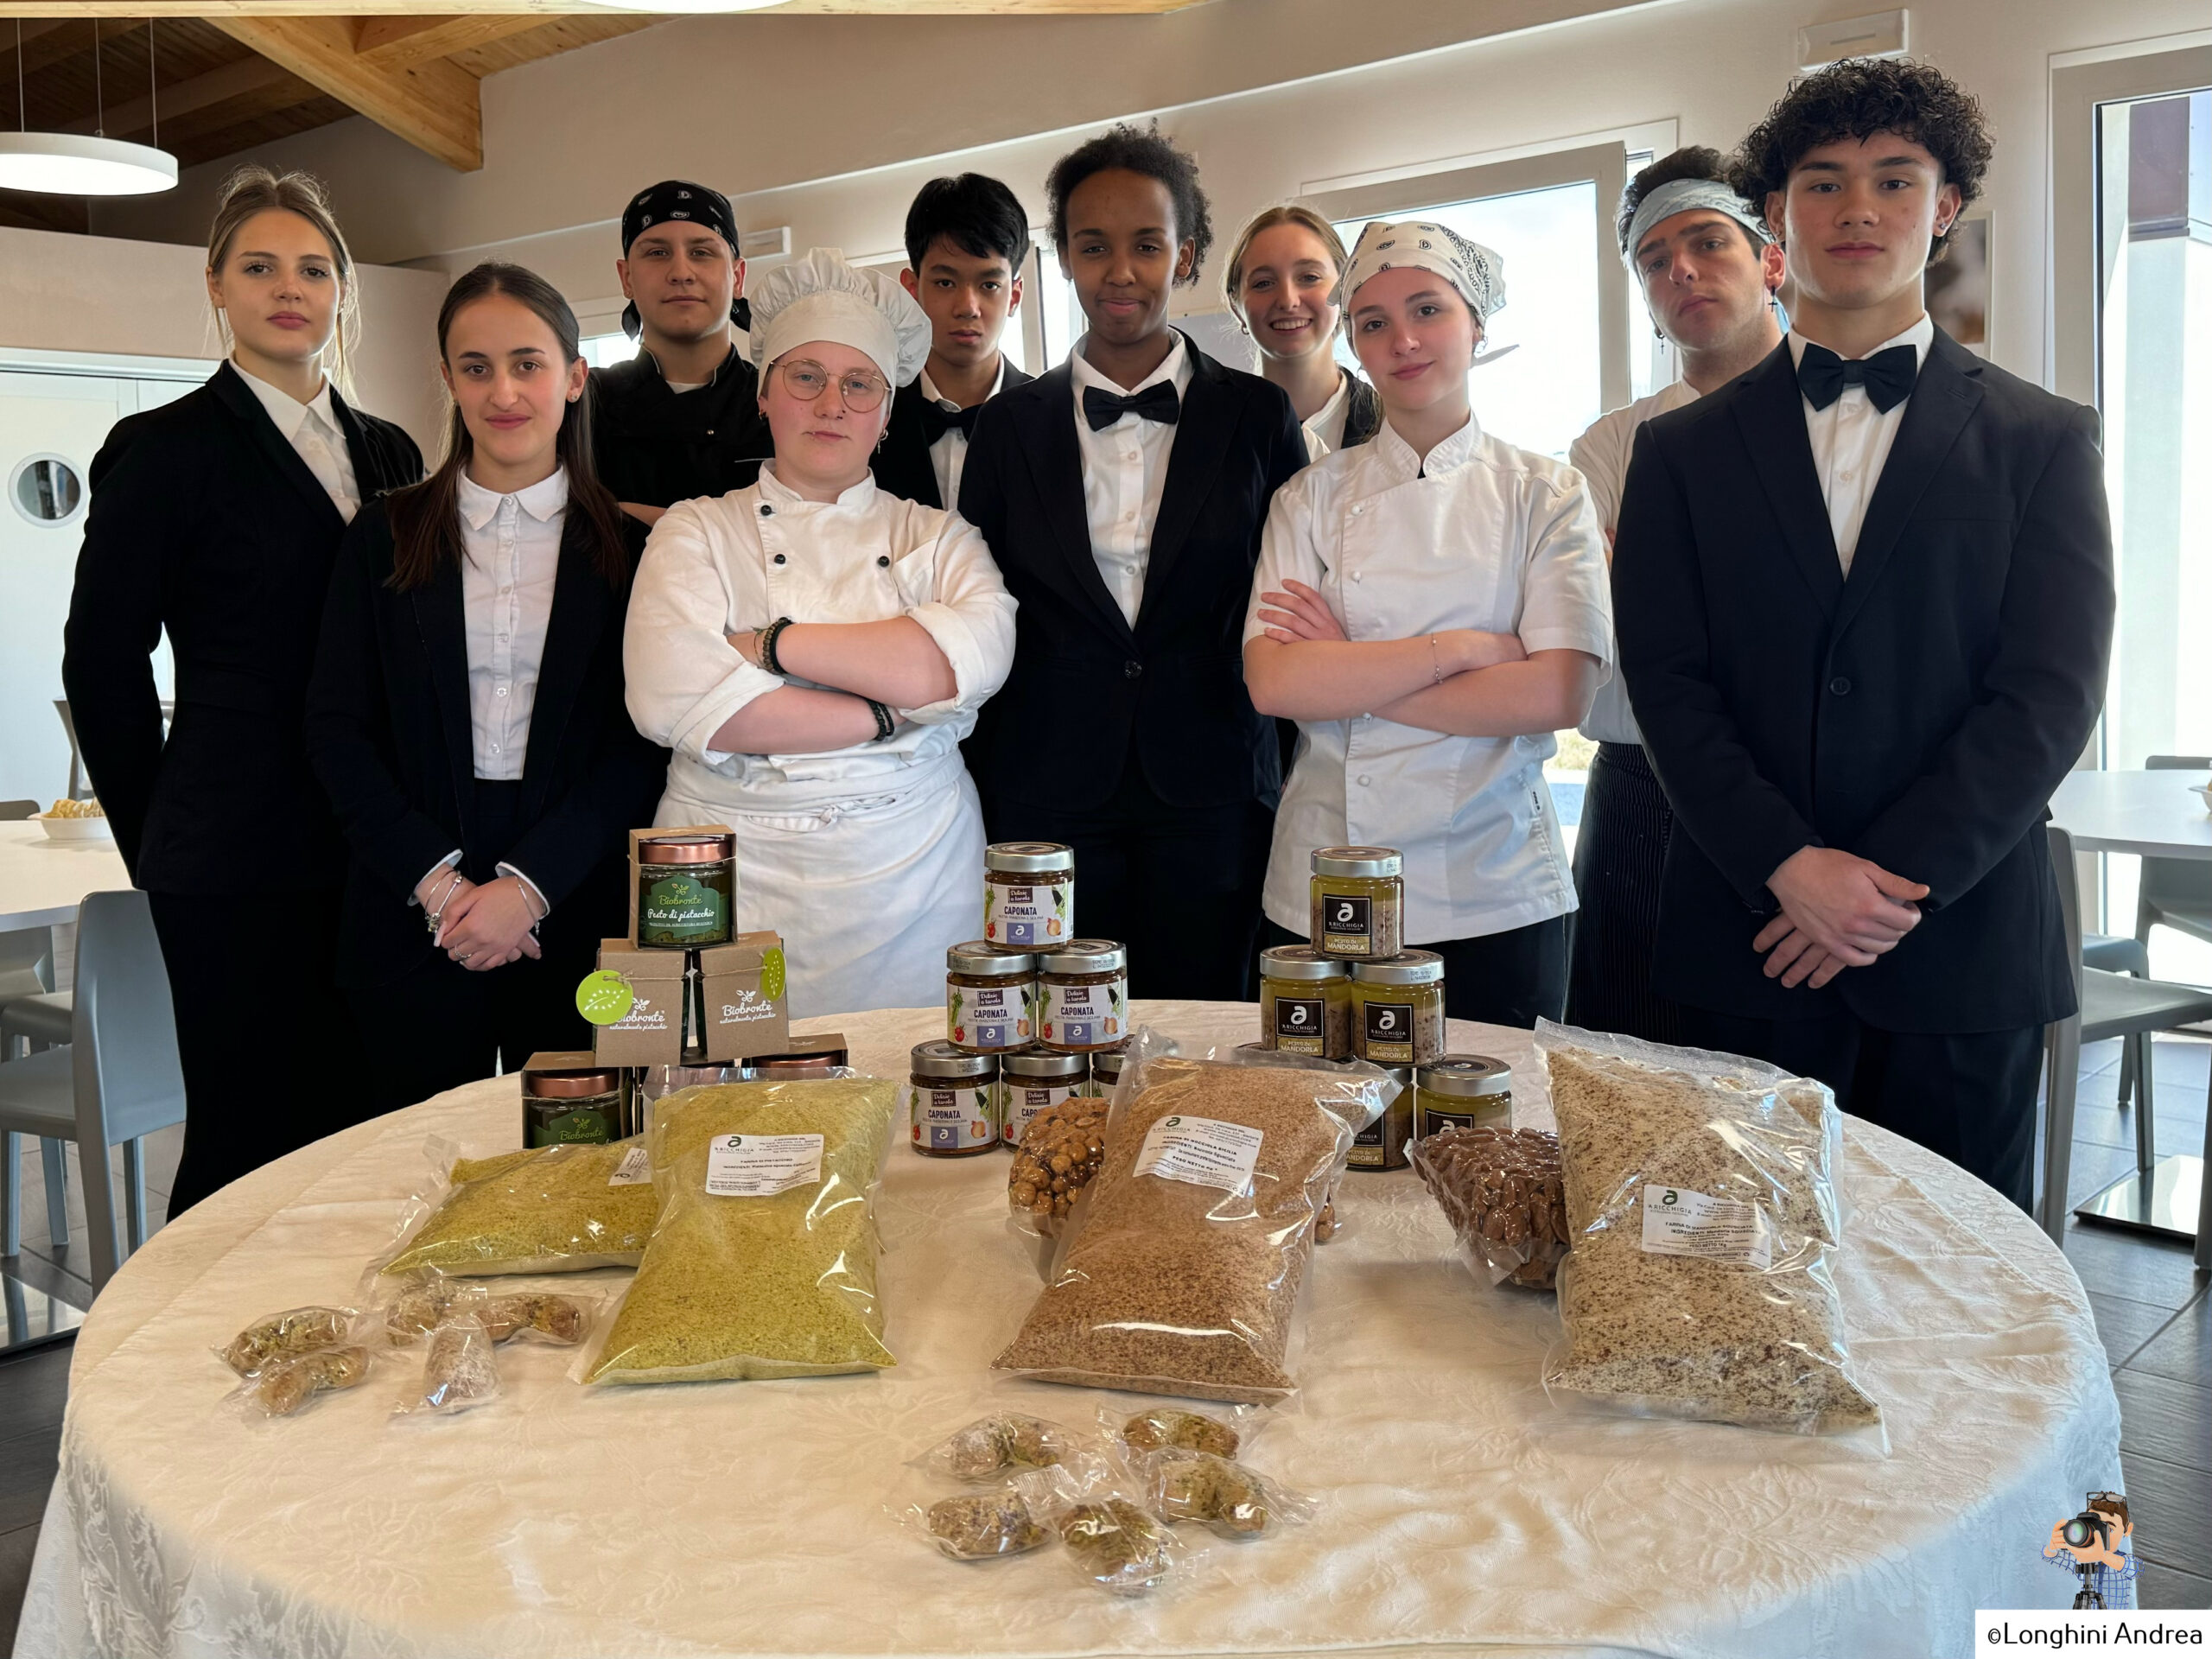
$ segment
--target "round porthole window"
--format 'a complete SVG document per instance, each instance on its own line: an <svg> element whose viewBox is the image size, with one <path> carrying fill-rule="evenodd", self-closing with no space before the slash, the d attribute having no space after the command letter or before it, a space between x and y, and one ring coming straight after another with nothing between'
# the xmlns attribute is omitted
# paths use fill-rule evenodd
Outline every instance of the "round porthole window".
<svg viewBox="0 0 2212 1659"><path fill-rule="evenodd" d="M85 486L79 474L67 461L57 455L43 454L29 457L16 468L8 489L12 504L25 519L40 525L60 525L77 518L85 503Z"/></svg>

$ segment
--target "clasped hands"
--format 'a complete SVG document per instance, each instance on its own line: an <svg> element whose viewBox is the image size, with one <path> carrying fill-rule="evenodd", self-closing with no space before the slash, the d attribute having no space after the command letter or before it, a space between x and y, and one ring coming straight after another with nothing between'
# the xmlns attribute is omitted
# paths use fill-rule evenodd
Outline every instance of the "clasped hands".
<svg viewBox="0 0 2212 1659"><path fill-rule="evenodd" d="M487 971L524 957L540 957L541 947L532 930L542 917L524 882L510 875L479 886L451 868L440 868L418 885L415 897L428 911L436 900L442 924L435 943L452 960L471 971Z"/></svg>
<svg viewBox="0 0 2212 1659"><path fill-rule="evenodd" d="M1873 862L1840 849L1808 845L1779 865L1766 884L1783 908L1754 938L1753 950L1767 954L1764 974L1789 988L1808 983L1814 989L1826 986L1847 967L1867 967L1896 945L1922 918L1918 902L1929 896L1929 887L1891 874Z"/></svg>

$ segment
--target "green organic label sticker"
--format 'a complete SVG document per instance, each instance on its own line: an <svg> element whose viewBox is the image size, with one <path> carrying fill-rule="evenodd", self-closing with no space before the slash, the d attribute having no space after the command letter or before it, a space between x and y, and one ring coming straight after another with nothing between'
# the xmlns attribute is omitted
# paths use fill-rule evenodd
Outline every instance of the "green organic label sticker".
<svg viewBox="0 0 2212 1659"><path fill-rule="evenodd" d="M579 1013L594 1026L608 1026L621 1020L630 1013L634 1002L634 990L626 977L618 970L601 969L585 976L578 987L575 998Z"/></svg>
<svg viewBox="0 0 2212 1659"><path fill-rule="evenodd" d="M762 995L772 1002L785 997L786 988L786 963L784 950L779 947L769 949L763 953L760 987Z"/></svg>

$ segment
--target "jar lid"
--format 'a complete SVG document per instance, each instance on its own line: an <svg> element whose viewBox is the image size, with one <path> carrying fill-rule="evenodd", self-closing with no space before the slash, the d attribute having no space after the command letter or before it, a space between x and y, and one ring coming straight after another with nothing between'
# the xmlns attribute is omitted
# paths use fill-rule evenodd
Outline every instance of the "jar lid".
<svg viewBox="0 0 2212 1659"><path fill-rule="evenodd" d="M1415 1082L1420 1090L1441 1096L1470 1098L1511 1092L1512 1076L1510 1065L1502 1059L1480 1055L1456 1054L1419 1065Z"/></svg>
<svg viewBox="0 0 2212 1659"><path fill-rule="evenodd" d="M945 956L948 973L990 977L1027 977L1036 972L1036 957L1033 953L1003 950L983 940L963 943L949 948Z"/></svg>
<svg viewBox="0 0 2212 1659"><path fill-rule="evenodd" d="M1260 971L1264 978L1296 982L1319 982L1344 977L1347 967L1343 961L1324 956L1309 945L1281 945L1266 948L1260 954Z"/></svg>
<svg viewBox="0 0 2212 1659"><path fill-rule="evenodd" d="M1433 951L1409 949L1392 957L1367 961L1355 961L1351 963L1351 976L1356 982L1390 985L1411 985L1441 982L1446 976L1443 957Z"/></svg>
<svg viewBox="0 0 2212 1659"><path fill-rule="evenodd" d="M1118 1083L1128 1058L1127 1044L1129 1039L1126 1039L1110 1048L1093 1052L1089 1057L1091 1077L1096 1080L1109 1084Z"/></svg>
<svg viewBox="0 0 2212 1659"><path fill-rule="evenodd" d="M734 857L734 834L709 834L646 837L639 842L639 859L641 863L656 865L711 863Z"/></svg>
<svg viewBox="0 0 2212 1659"><path fill-rule="evenodd" d="M1311 869L1315 875L1369 878L1395 877L1402 875L1402 855L1397 849L1368 846L1345 846L1316 849L1311 855Z"/></svg>
<svg viewBox="0 0 2212 1659"><path fill-rule="evenodd" d="M1128 963L1127 948L1120 942L1101 939L1074 939L1039 956L1040 966L1045 973L1080 975L1126 969Z"/></svg>
<svg viewBox="0 0 2212 1659"><path fill-rule="evenodd" d="M1032 1048L1004 1053L1000 1056L1001 1075L1010 1078L1018 1077L1044 1080L1063 1080L1087 1077L1090 1069L1088 1057L1081 1053L1064 1053Z"/></svg>
<svg viewBox="0 0 2212 1659"><path fill-rule="evenodd" d="M1074 867L1073 849L1063 844L1046 842L1009 842L989 845L986 849L985 862L987 871L1015 874L1072 873Z"/></svg>
<svg viewBox="0 0 2212 1659"><path fill-rule="evenodd" d="M913 1077L955 1079L995 1079L998 1073L998 1062L995 1055L969 1055L944 1039L937 1039L913 1046L909 1060Z"/></svg>
<svg viewBox="0 0 2212 1659"><path fill-rule="evenodd" d="M610 1069L533 1073L524 1077L524 1092L533 1098L572 1098L590 1096L615 1092L621 1087L620 1070Z"/></svg>

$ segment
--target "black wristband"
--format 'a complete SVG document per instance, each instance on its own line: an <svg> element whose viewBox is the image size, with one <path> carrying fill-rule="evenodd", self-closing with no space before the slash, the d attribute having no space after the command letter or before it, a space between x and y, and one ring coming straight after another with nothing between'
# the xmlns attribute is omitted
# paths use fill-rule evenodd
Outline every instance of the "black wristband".
<svg viewBox="0 0 2212 1659"><path fill-rule="evenodd" d="M896 721L890 709L884 703L873 700L868 700L868 705L876 721L876 741L890 737L896 729Z"/></svg>
<svg viewBox="0 0 2212 1659"><path fill-rule="evenodd" d="M784 677L786 673L779 661L777 647L781 632L791 624L792 620L785 615L776 620L763 631L761 637L761 649L762 665L766 671Z"/></svg>

